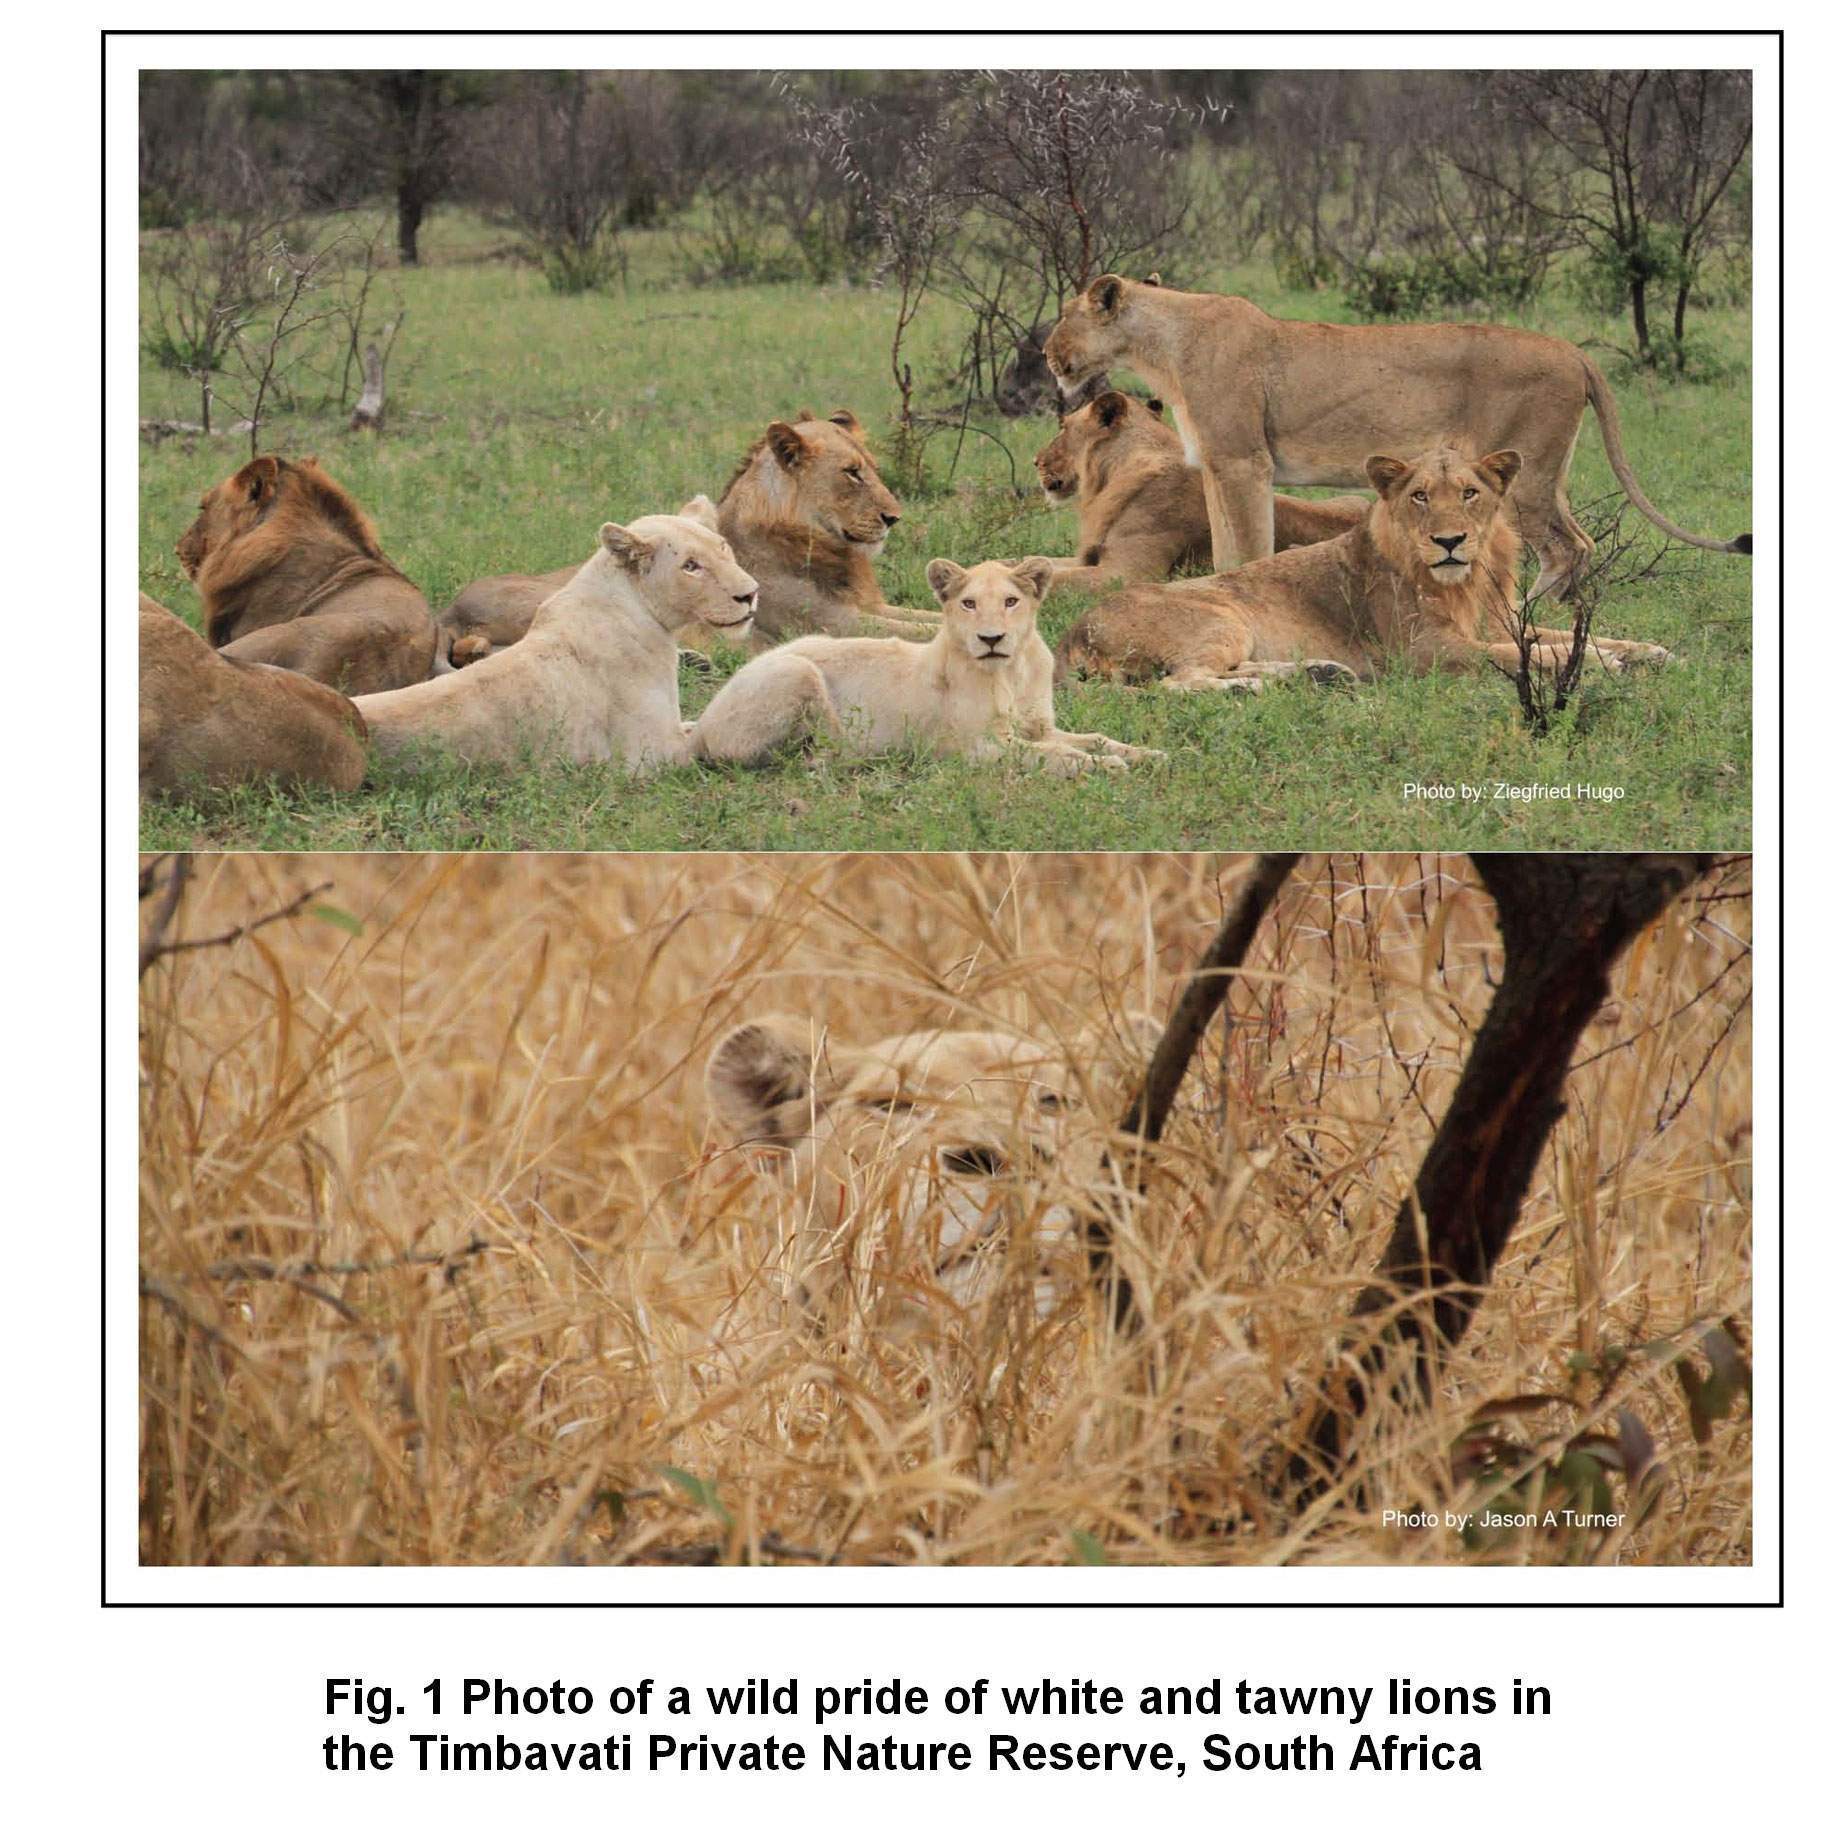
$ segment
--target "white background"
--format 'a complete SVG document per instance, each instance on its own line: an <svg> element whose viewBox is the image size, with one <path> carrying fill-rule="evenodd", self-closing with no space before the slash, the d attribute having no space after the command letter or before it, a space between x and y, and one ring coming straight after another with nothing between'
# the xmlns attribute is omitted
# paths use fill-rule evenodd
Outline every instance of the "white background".
<svg viewBox="0 0 1831 1831"><path fill-rule="evenodd" d="M1748 1805L1817 1750L1817 1530L1823 1433L1804 1430L1790 1468L1789 1612L1555 1608L1548 1599L1773 1595L1778 1575L1778 1356L1759 1352L1758 1567L1753 1573L1201 1573L480 1573L137 1573L132 1562L133 1098L131 644L122 634L135 553L132 277L124 258L111 275L110 353L120 391L104 429L111 541L106 672L114 743L103 849L109 886L107 1203L112 1317L111 1593L219 1598L542 1595L607 1602L806 1595L941 1601L1149 1597L1185 1605L1147 1609L510 1610L101 1609L94 1296L101 1276L95 1222L96 854L88 823L100 782L89 710L101 661L95 576L82 557L95 547L96 23L39 16L14 23L9 138L9 494L19 571L8 751L15 825L6 916L15 981L8 1156L13 1370L4 1519L14 1606L9 1797L159 1825L214 1815L316 1825L332 1810L368 1824L419 1805L468 1825L515 1809L809 1814L838 1806L900 1825L975 1796L1077 1822L1128 1810L1268 1809L1299 1825L1389 1800L1405 1814L1472 1810L1501 1826L1623 1813L1701 1821ZM410 1709L426 1678L498 1674L522 1683L692 1682L794 1672L806 1683L899 1675L924 1683L1090 1676L1109 1682L1383 1683L1389 1672L1437 1683L1549 1684L1549 1720L1483 1719L1484 1775L764 1777L327 1775L321 1765L325 1678L340 1674L393 1684ZM1453 39L1067 42L922 40L465 43L438 51L370 40L355 54L329 40L121 44L116 152L127 180L111 199L107 231L116 252L133 248L131 65L413 63L792 66L881 64L1748 64L1758 68L1758 302L1775 299L1777 129L1773 44ZM1757 979L1762 1219L1757 1341L1777 1341L1776 1303L1778 610L1775 326L1764 319L1757 347L1757 633L1762 664ZM1796 30L1788 164L1796 229L1789 248L1796 352L1820 335L1822 57ZM1797 1106L1792 1292L1812 1292L1821 1262L1811 1056L1825 1032L1823 976L1800 970L1788 990ZM1787 778L1804 836L1792 862L1799 945L1812 947L1819 859L1810 825L1824 779L1803 703ZM1541 1605L1492 1609L1197 1609L1188 1603L1325 1597L1490 1598L1500 1592ZM1820 382L1797 352L1786 398L1803 488L1812 488ZM1807 1307L1790 1369L1795 1416L1816 1423L1825 1383ZM1798 683L1810 692L1822 593L1803 593L1790 618ZM1038 1737L1165 1734L1159 1727L1103 1720L1026 1728ZM992 1722L956 1729L933 1717L888 1729L980 1741ZM1725 24L1703 8L1664 6L1650 24ZM1171 1733L1194 1752L1208 1727L1239 1733L1233 1718ZM926 8L924 19L950 23L971 10ZM1795 536L1818 533L1804 502Z"/></svg>

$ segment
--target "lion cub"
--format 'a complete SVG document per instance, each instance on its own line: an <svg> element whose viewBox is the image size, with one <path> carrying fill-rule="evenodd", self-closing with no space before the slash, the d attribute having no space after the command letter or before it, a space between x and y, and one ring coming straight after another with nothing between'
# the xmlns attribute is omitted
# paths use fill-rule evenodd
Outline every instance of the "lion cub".
<svg viewBox="0 0 1831 1831"><path fill-rule="evenodd" d="M1030 556L1012 565L989 560L969 569L941 557L930 562L926 577L942 608L942 628L933 639L806 637L765 653L742 667L711 701L694 730L695 753L709 760L752 763L813 728L822 728L869 755L927 743L941 754L988 758L1014 746L1035 751L1052 773L1074 775L1098 767L1116 771L1160 753L1091 734L1062 733L1054 726L1051 653L1036 628L1037 611L1051 584L1052 561Z"/></svg>
<svg viewBox="0 0 1831 1831"><path fill-rule="evenodd" d="M425 743L471 761L510 761L526 745L551 741L556 755L573 762L615 762L633 773L690 760L688 736L679 713L677 635L696 620L740 635L755 617L759 590L717 530L716 510L704 496L689 501L676 516L647 516L626 527L607 521L599 531L599 547L567 584L543 602L523 640L464 669L420 684L357 700L377 752L397 754Z"/></svg>

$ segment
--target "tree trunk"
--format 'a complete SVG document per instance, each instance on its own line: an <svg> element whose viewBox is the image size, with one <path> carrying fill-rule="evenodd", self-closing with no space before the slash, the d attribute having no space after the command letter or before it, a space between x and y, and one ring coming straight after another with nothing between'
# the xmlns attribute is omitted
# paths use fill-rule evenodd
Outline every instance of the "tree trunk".
<svg viewBox="0 0 1831 1831"><path fill-rule="evenodd" d="M399 257L403 265L418 265L417 235L426 210L417 171L410 170L400 181L397 194L398 212L398 239Z"/></svg>
<svg viewBox="0 0 1831 1831"><path fill-rule="evenodd" d="M1630 279L1630 295L1638 356L1644 363L1650 356L1650 334L1647 304L1647 281L1637 275Z"/></svg>
<svg viewBox="0 0 1831 1831"><path fill-rule="evenodd" d="M1298 1506L1308 1503L1344 1466L1343 1430L1348 1419L1365 1414L1372 1385L1392 1360L1423 1395L1429 1392L1437 1351L1462 1339L1508 1241L1546 1141L1564 1110L1562 1086L1576 1043L1606 998L1610 967L1620 951L1708 866L1708 858L1687 855L1593 856L1487 854L1474 857L1496 906L1505 958L1501 982L1468 1056L1453 1098L1419 1171L1413 1194L1402 1204L1376 1276L1352 1306L1355 1317L1378 1319L1370 1333L1355 1331L1344 1345L1344 1364L1351 1368L1339 1404L1320 1412L1284 1476Z"/></svg>
<svg viewBox="0 0 1831 1831"><path fill-rule="evenodd" d="M1224 1002L1267 911L1301 854L1262 854L1241 889L1236 903L1187 982L1148 1066L1144 1082L1116 1129L1121 1134L1137 1138L1143 1145L1155 1144L1161 1137L1187 1069L1211 1020ZM1129 1281L1114 1265L1109 1222L1096 1218L1087 1228L1090 1267L1116 1325L1126 1325L1134 1316L1135 1298ZM1145 1181L1141 1153L1133 1161L1133 1187L1141 1192ZM1116 1191L1119 1178L1109 1178Z"/></svg>
<svg viewBox="0 0 1831 1831"><path fill-rule="evenodd" d="M1674 355L1677 369L1682 373L1684 368L1684 331L1690 286L1688 281L1681 280L1675 298L1673 316Z"/></svg>

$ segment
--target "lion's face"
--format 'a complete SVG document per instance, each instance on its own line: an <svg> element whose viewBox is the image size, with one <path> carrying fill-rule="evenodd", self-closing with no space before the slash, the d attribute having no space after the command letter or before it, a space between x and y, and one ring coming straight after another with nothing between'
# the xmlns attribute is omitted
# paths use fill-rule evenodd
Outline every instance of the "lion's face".
<svg viewBox="0 0 1831 1831"><path fill-rule="evenodd" d="M1142 404L1120 391L1107 391L1079 409L1063 415L1056 437L1033 460L1045 495L1057 506L1067 506L1076 499L1092 458L1100 451L1117 458L1130 446L1149 440L1148 428L1161 423L1162 403L1154 400Z"/></svg>
<svg viewBox="0 0 1831 1831"><path fill-rule="evenodd" d="M943 612L943 627L939 638L975 665L994 670L1006 668L1035 632L1037 611L1048 590L1053 571L1053 561L1033 555L1011 565L989 560L969 569L941 557L930 562L925 575Z"/></svg>
<svg viewBox="0 0 1831 1831"><path fill-rule="evenodd" d="M1377 455L1367 460L1366 473L1379 495L1368 524L1382 550L1395 561L1407 564L1428 589L1459 590L1483 575L1504 498L1522 463L1518 452L1503 449L1476 460L1447 444L1410 461Z"/></svg>
<svg viewBox="0 0 1831 1831"><path fill-rule="evenodd" d="M882 480L863 439L863 430L854 416L843 410L826 421L805 417L794 422L776 421L765 432L765 446L774 474L771 493L792 521L807 522L876 556L902 513L901 504Z"/></svg>
<svg viewBox="0 0 1831 1831"><path fill-rule="evenodd" d="M613 560L641 578L643 600L666 629L677 630L697 621L739 636L753 622L758 604L758 582L738 564L731 547L718 531L717 510L707 497L699 496L686 503L677 515L644 516L626 527L607 522L600 531L600 542Z"/></svg>
<svg viewBox="0 0 1831 1831"><path fill-rule="evenodd" d="M1125 321L1129 283L1110 273L1093 282L1085 291L1069 302L1045 344L1045 357L1062 391L1067 393L1101 370L1121 366L1130 350Z"/></svg>
<svg viewBox="0 0 1831 1831"><path fill-rule="evenodd" d="M254 459L231 477L211 489L200 499L198 516L174 549L189 579L195 581L208 560L258 524L275 499L285 461L269 456Z"/></svg>
<svg viewBox="0 0 1831 1831"><path fill-rule="evenodd" d="M771 1017L733 1029L715 1048L706 1075L714 1116L724 1133L746 1145L781 1197L781 1223L794 1231L785 1243L784 1284L816 1310L841 1290L886 1308L876 1318L903 1326L981 1301L1009 1276L1043 1314L1059 1299L1056 1281L1079 1262L1078 1222L1103 1170L1104 1140L1085 1099L1090 1077L1069 1061L1091 1059L1087 1044L1068 1050L999 1031L917 1031L851 1050L834 1046L806 1019Z"/></svg>

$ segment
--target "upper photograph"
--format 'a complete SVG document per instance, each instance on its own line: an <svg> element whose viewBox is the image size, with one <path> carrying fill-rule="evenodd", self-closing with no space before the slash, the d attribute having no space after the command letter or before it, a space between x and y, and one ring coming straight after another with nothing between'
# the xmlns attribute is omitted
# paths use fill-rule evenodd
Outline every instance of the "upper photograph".
<svg viewBox="0 0 1831 1831"><path fill-rule="evenodd" d="M139 839L146 851L1745 850L1751 837L1755 145L1747 71L144 71L139 91Z"/></svg>

